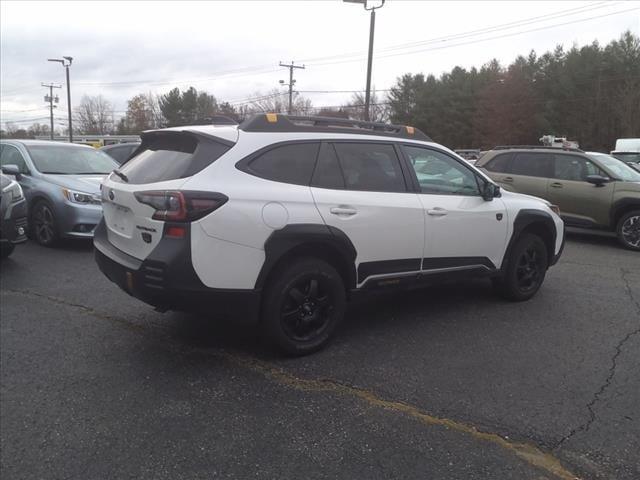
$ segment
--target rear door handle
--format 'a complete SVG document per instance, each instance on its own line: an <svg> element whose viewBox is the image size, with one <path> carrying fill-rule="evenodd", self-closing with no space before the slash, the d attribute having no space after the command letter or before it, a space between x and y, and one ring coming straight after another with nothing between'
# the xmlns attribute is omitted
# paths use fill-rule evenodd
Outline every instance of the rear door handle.
<svg viewBox="0 0 640 480"><path fill-rule="evenodd" d="M357 214L357 210L354 208L342 206L338 206L340 207L334 207L330 208L330 213L335 215L342 216L352 216L356 214Z"/></svg>
<svg viewBox="0 0 640 480"><path fill-rule="evenodd" d="M515 180L511 177L505 177L501 179L503 180L502 181L506 183L511 183Z"/></svg>
<svg viewBox="0 0 640 480"><path fill-rule="evenodd" d="M563 188L563 184L559 182L554 182L550 184L551 187L556 188Z"/></svg>
<svg viewBox="0 0 640 480"><path fill-rule="evenodd" d="M427 210L427 214L433 216L444 216L448 214L448 210L439 207L435 207L435 208Z"/></svg>

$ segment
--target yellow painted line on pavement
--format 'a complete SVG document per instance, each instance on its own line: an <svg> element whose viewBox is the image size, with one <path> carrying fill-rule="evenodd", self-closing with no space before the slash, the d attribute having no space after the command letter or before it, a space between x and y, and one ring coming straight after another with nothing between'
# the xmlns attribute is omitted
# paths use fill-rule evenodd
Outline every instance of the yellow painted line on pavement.
<svg viewBox="0 0 640 480"><path fill-rule="evenodd" d="M282 385L302 391L311 392L328 392L356 398L370 405L406 415L428 425L437 425L469 435L479 440L490 442L511 452L532 466L546 471L563 480L581 480L578 476L566 469L556 457L532 444L511 441L497 434L480 431L474 426L446 418L437 417L426 413L414 406L397 401L385 400L372 392L343 384L331 379L306 379L298 377L266 362L238 354L224 351L212 352L206 349L197 349L202 352L222 358L229 362L262 375ZM92 308L56 297L27 290L4 290L3 292L42 298L58 304L78 309L99 319L110 321L141 334L145 329L124 319L100 313Z"/></svg>
<svg viewBox="0 0 640 480"><path fill-rule="evenodd" d="M480 431L476 427L450 419L433 416L423 412L416 407L397 401L386 400L369 391L346 385L328 379L318 380L299 378L283 370L261 361L227 352L220 352L218 355L235 364L259 373L283 385L299 390L310 392L331 392L357 398L370 405L409 416L427 425L437 425L469 435L477 439L495 444L513 453L520 458L531 465L546 471L563 480L580 480L578 476L566 469L556 457L532 444L511 441L497 434Z"/></svg>

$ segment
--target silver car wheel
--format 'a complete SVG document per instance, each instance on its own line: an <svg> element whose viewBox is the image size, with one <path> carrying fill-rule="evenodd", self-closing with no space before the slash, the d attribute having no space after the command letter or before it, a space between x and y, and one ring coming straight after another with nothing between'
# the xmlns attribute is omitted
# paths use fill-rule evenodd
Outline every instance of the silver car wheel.
<svg viewBox="0 0 640 480"><path fill-rule="evenodd" d="M53 214L47 205L41 204L34 213L34 231L38 243L45 245L52 243L55 238L55 226Z"/></svg>
<svg viewBox="0 0 640 480"><path fill-rule="evenodd" d="M625 221L622 225L621 231L621 235L623 239L628 245L636 248L640 247L640 214L635 216L631 216L625 220Z"/></svg>

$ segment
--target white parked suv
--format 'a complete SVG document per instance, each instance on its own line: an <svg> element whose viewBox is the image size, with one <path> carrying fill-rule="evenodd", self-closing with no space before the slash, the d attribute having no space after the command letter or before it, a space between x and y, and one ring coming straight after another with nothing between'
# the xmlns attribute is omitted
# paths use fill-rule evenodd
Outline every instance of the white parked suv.
<svg viewBox="0 0 640 480"><path fill-rule="evenodd" d="M258 319L265 334L276 346L290 354L304 354L319 349L328 341L345 312L346 302L356 294L475 276L488 276L505 296L516 301L529 299L539 290L549 266L558 261L564 242L564 226L555 207L538 198L502 191L484 174L446 148L432 142L425 134L411 127L326 118L260 114L237 126L190 126L145 132L137 154L106 178L102 186L104 219L96 229L94 240L96 259L101 271L130 294L162 310L174 309L232 313Z"/></svg>

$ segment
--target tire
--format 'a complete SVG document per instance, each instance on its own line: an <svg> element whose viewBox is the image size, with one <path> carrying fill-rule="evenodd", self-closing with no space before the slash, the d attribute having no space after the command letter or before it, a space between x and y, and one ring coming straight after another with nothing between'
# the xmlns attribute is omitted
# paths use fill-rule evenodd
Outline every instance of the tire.
<svg viewBox="0 0 640 480"><path fill-rule="evenodd" d="M0 244L0 259L4 259L10 256L14 250L15 249L15 245L8 243L4 243Z"/></svg>
<svg viewBox="0 0 640 480"><path fill-rule="evenodd" d="M634 210L623 215L618 222L616 229L617 237L619 241L625 248L636 251L640 251L640 210Z"/></svg>
<svg viewBox="0 0 640 480"><path fill-rule="evenodd" d="M495 289L504 297L512 301L526 301L533 297L538 291L544 280L548 266L548 255L545 243L539 236L527 233L521 236L516 242L510 252L505 271L503 276L493 280Z"/></svg>
<svg viewBox="0 0 640 480"><path fill-rule="evenodd" d="M261 320L263 334L270 343L286 354L296 356L307 355L320 349L329 341L337 326L344 316L346 305L346 294L343 281L336 269L326 262L319 259L303 258L296 260L275 272L265 292Z"/></svg>
<svg viewBox="0 0 640 480"><path fill-rule="evenodd" d="M54 246L59 241L59 236L57 228L57 224L53 210L48 202L41 200L35 204L31 212L31 217L30 221L31 233L30 237L34 239L39 244L43 246L50 247Z"/></svg>

